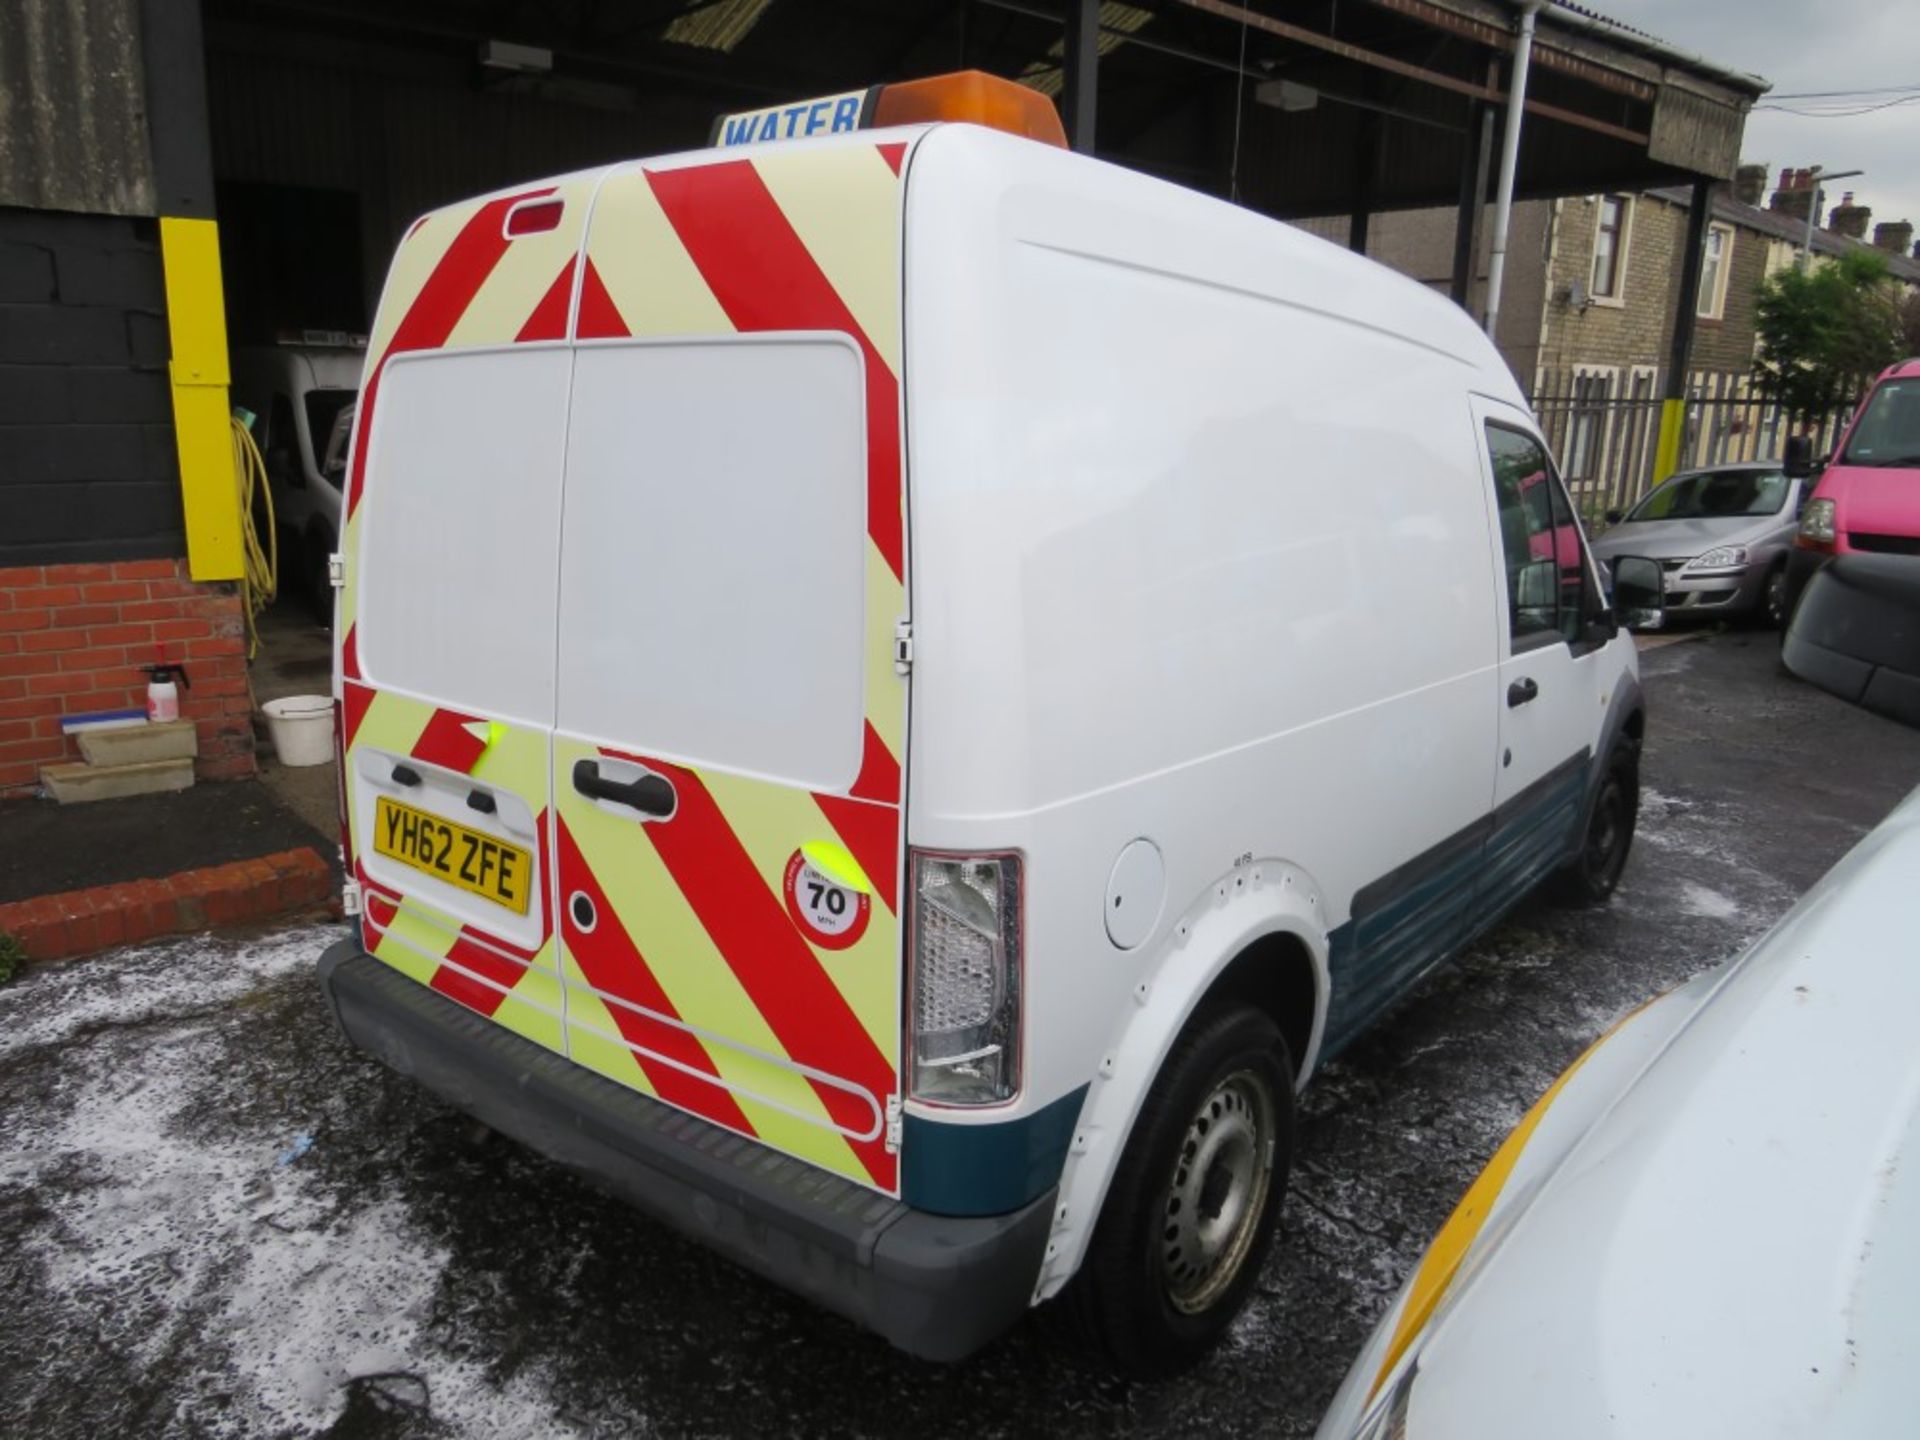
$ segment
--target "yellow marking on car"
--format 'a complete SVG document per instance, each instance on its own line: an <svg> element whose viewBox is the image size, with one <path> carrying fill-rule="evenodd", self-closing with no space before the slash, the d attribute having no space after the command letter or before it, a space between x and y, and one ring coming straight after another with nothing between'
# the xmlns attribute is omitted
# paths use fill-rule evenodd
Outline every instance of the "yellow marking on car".
<svg viewBox="0 0 1920 1440"><path fill-rule="evenodd" d="M1387 1350L1367 1397L1371 1404L1415 1337L1423 1330L1452 1282L1470 1246L1484 1226L1504 1186L1536 1128L1561 1091L1589 1057L1643 1007L1637 1007L1608 1030L1567 1067L1513 1129L1478 1176L1435 1237L1421 1261Z"/></svg>
<svg viewBox="0 0 1920 1440"><path fill-rule="evenodd" d="M868 895L874 894L872 883L849 850L837 842L817 840L802 843L800 849L807 862L822 874L842 887Z"/></svg>

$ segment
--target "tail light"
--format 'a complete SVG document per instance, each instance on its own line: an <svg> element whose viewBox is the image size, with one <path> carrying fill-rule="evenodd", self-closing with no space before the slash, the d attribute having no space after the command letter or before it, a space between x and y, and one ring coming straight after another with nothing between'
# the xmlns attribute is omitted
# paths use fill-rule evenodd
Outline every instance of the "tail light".
<svg viewBox="0 0 1920 1440"><path fill-rule="evenodd" d="M948 853L913 851L911 870L913 883L909 965L910 1001L911 1098L939 1105L981 1106L1005 1103L1017 1094L1020 1081L1023 909L1021 857L1010 853Z"/></svg>

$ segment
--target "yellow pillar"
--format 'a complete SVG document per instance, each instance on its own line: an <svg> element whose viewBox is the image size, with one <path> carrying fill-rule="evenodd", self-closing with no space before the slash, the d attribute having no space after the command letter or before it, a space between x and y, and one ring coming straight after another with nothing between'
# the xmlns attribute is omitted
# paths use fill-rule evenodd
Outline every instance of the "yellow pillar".
<svg viewBox="0 0 1920 1440"><path fill-rule="evenodd" d="M243 573L242 529L230 426L228 354L216 223L212 220L163 217L159 221L171 350L170 378L190 570L194 580L238 579Z"/></svg>
<svg viewBox="0 0 1920 1440"><path fill-rule="evenodd" d="M1660 427L1656 445L1652 483L1657 486L1678 470L1685 422L1685 399L1669 398L1662 402Z"/></svg>

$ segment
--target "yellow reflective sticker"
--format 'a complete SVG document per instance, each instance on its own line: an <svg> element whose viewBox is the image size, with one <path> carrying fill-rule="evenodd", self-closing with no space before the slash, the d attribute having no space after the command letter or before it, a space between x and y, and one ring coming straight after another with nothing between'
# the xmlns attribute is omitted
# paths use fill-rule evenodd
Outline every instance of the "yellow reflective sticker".
<svg viewBox="0 0 1920 1440"><path fill-rule="evenodd" d="M843 845L828 841L807 841L799 847L805 859L817 870L840 886L867 895L873 895L872 883L851 853Z"/></svg>

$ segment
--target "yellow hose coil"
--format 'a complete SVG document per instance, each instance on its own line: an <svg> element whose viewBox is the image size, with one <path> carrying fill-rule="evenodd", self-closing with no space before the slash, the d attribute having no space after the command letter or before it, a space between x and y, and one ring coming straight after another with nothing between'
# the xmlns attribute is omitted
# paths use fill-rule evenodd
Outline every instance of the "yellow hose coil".
<svg viewBox="0 0 1920 1440"><path fill-rule="evenodd" d="M236 416L232 421L234 461L242 529L243 563L241 587L248 637L247 659L254 659L259 643L256 616L275 598L277 589L277 529L274 519L271 491L261 453L247 425ZM254 502L257 495L267 515L265 548L255 524Z"/></svg>

